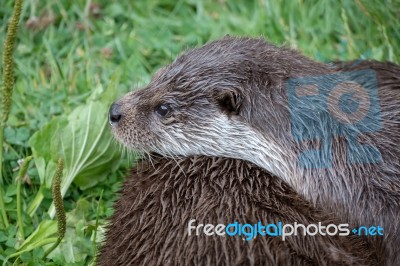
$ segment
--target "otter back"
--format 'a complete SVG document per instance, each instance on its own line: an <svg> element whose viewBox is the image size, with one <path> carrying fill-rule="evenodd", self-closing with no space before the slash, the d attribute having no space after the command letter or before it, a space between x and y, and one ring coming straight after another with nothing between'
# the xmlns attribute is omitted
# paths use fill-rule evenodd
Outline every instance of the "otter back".
<svg viewBox="0 0 400 266"><path fill-rule="evenodd" d="M258 236L248 242L239 236L197 235L188 235L188 222L192 219L196 219L196 223L226 224L234 222L255 224L259 221L271 223L301 223L305 225L321 222L325 225L338 222L323 212L314 208L282 181L250 163L238 160L207 157L192 157L176 161L168 159L157 159L151 163L147 161L140 161L122 187L121 196L115 205L115 211L106 234L106 240L99 257L99 265L362 265L373 265L377 263L377 259L364 239L353 236L289 236L284 242L280 237Z"/></svg>

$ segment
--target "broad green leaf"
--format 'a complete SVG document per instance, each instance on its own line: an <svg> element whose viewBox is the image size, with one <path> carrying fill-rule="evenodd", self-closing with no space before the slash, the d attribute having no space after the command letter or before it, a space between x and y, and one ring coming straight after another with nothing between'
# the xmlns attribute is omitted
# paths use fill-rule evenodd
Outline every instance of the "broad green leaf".
<svg viewBox="0 0 400 266"><path fill-rule="evenodd" d="M60 157L64 159L64 170L61 191L63 197L73 181L82 189L86 189L95 185L106 177L111 172L116 170L119 164L120 154L120 150L117 144L114 140L109 129L107 115L110 103L115 97L115 88L118 79L114 77L108 89L104 92L101 86L95 90L86 104L78 107L67 116L56 118L33 135L30 142L41 182L50 188L53 175L54 177L56 162ZM54 217L55 212L53 204L49 211L50 217Z"/></svg>
<svg viewBox="0 0 400 266"><path fill-rule="evenodd" d="M17 249L18 252L22 252L31 250L41 245L38 244L47 239L52 239L49 237L56 237L57 233L57 222L53 220L43 220L38 226L37 228Z"/></svg>
<svg viewBox="0 0 400 266"><path fill-rule="evenodd" d="M64 117L58 117L53 119L46 125L40 130L35 133L30 139L29 143L32 148L34 158L36 167L38 171L39 176L41 183L46 185L49 188L51 185L51 179L55 172L55 165L59 157L62 156L60 148L61 144L59 134L63 128L67 127L68 120Z"/></svg>
<svg viewBox="0 0 400 266"><path fill-rule="evenodd" d="M109 130L107 118L108 106L101 102L89 102L86 106L82 106L73 111L68 119L69 121L68 126L63 130L61 138L61 150L65 161L66 169L64 183L69 182L74 178L77 185L84 189L92 186L104 178L111 170L115 170L116 162L120 158L119 149L115 142ZM63 186L62 190L63 196L66 191L67 186Z"/></svg>
<svg viewBox="0 0 400 266"><path fill-rule="evenodd" d="M57 234L57 222L52 220L43 220L38 226L36 230L13 252L15 253L10 253L5 259L2 265L5 265L8 260L14 257L20 256L26 252L30 251L34 249L54 243L57 239L57 237L51 237Z"/></svg>

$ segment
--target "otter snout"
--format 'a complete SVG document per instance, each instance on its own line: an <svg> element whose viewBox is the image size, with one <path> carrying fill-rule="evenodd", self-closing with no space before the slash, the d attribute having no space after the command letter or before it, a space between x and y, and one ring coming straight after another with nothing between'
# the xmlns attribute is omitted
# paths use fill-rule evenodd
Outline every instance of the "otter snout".
<svg viewBox="0 0 400 266"><path fill-rule="evenodd" d="M109 115L109 123L113 126L117 125L121 119L122 118L122 114L120 110L120 105L118 103L114 103L110 106Z"/></svg>

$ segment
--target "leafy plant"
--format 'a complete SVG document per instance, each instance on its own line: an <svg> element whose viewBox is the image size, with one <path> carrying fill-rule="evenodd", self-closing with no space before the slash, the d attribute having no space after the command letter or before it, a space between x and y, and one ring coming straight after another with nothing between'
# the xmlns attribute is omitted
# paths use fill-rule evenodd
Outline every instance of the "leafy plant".
<svg viewBox="0 0 400 266"><path fill-rule="evenodd" d="M115 75L114 80L104 94L102 94L102 87L99 87L88 100L86 104L78 107L68 116L61 116L54 119L47 125L33 135L29 143L32 149L39 175L43 186L49 186L50 182L49 177L53 176L58 158L64 158L65 162L64 180L61 185L61 193L63 197L73 181L82 189L86 189L95 185L106 177L110 172L114 171L118 168L121 155L120 150L108 129L107 115L109 103L115 96L115 86L118 82L118 76ZM37 208L41 201L33 201L34 205L28 206L29 213L32 214ZM49 216L54 218L55 210L53 204L49 210ZM38 197L43 197L43 195L38 194Z"/></svg>
<svg viewBox="0 0 400 266"><path fill-rule="evenodd" d="M50 207L48 211L51 220L57 214L57 223L46 218L39 223L36 229L25 240L24 220L24 213L21 195L21 188L23 180L26 176L32 156L27 157L21 164L16 187L17 209L17 227L9 226L7 215L4 202L3 185L0 189L0 204L2 220L5 231L0 231L0 240L7 240L6 244L9 248L0 257L3 261L3 265L13 258L14 264L20 261L25 262L32 260L31 256L36 255L35 260L39 263L47 259L48 255L61 243L66 231L66 216L63 204L63 197L74 180L83 189L93 186L118 167L118 160L120 156L119 149L113 141L107 127L106 118L110 98L115 96L115 91L108 90L104 92L100 86L87 100L86 104L79 106L68 115L66 114L55 118L48 124L34 134L29 142L41 182L42 189L38 190L35 198L27 209L30 216L34 215L45 196L44 192L52 183L52 191L54 202ZM0 183L3 184L2 174L3 158L3 145L4 129L10 113L14 82L14 65L13 54L17 28L22 6L22 0L16 0L14 8L14 12L8 30L4 46L3 61L3 79L0 130ZM115 74L114 87L118 80ZM62 182L63 169L65 176ZM37 251L45 250L44 254ZM42 255L42 260L37 256ZM63 159L66 163L65 169ZM109 167L110 163L114 167ZM96 222L96 231L98 223Z"/></svg>

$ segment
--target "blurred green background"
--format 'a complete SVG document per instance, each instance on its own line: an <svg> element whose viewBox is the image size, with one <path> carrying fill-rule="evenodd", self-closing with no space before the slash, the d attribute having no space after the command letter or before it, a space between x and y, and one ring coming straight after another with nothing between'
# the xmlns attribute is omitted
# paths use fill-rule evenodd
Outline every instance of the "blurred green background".
<svg viewBox="0 0 400 266"><path fill-rule="evenodd" d="M0 227L0 263L8 256L18 251L23 241L16 234L16 178L18 167L18 161L35 152L34 156L47 149L47 157L41 153L49 166L58 144L51 144L52 132L61 136L59 132L50 130L46 123L57 120L57 127L63 128L63 123L72 117L71 113L85 112L85 107L99 90L103 103L108 104L114 99L130 90L144 85L158 68L170 62L184 50L227 35L262 36L274 44L290 46L319 61L362 59L388 60L396 63L400 63L400 0L372 1L363 0L349 1L324 0L318 1L295 0L291 1L225 1L166 0L132 1L78 1L56 0L49 1L25 0L15 53L16 63L16 82L11 116L5 131L5 156L3 164L3 188L10 227ZM48 259L42 261L44 247L36 248L21 255L16 262L31 265L86 265L92 262L103 233L107 218L112 212L112 205L127 167L135 160L132 156L128 161L124 155L125 160L103 161L114 166L113 171L105 171L105 175L100 178L93 171L94 166L69 186L64 200L68 221L67 235L62 244ZM42 222L50 219L48 212L52 201L49 186L43 179L51 179L51 167L42 173L36 162L31 164L23 183L22 193L24 216L25 238L35 231ZM0 43L4 41L7 22L12 12L13 1L0 0ZM94 112L94 118L100 124L88 123L89 139L94 138L101 123L107 119L104 112ZM88 158L97 158L96 153L88 153ZM35 133L40 136L28 141Z"/></svg>

